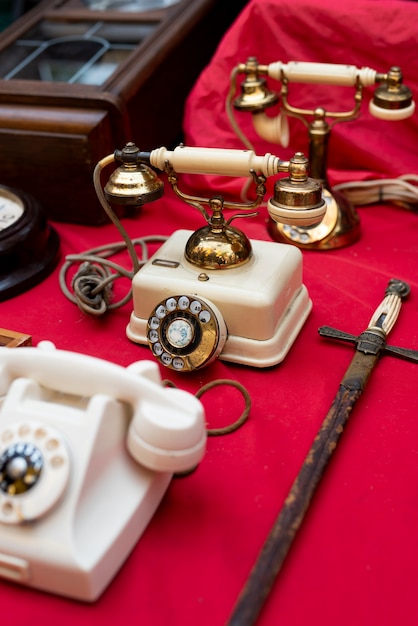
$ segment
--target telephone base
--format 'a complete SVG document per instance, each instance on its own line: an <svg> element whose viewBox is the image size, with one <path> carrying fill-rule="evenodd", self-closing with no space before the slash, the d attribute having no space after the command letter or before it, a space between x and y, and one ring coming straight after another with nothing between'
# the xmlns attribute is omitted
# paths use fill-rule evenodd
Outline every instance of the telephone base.
<svg viewBox="0 0 418 626"><path fill-rule="evenodd" d="M99 597L135 546L159 505L174 473L194 469L205 453L206 433L203 407L196 397L179 389L164 388L156 362L140 361L124 367L86 355L59 350L50 342L41 342L36 348L22 347L16 350L0 346L0 577L38 589L84 601L94 601Z"/></svg>
<svg viewBox="0 0 418 626"><path fill-rule="evenodd" d="M229 335L224 349L219 356L219 359L244 365L262 368L273 366L283 361L299 333L313 307L306 288L303 284L299 291L289 304L284 319L270 339L260 340L237 336ZM147 320L138 318L133 310L127 330L127 337L135 343L147 344Z"/></svg>
<svg viewBox="0 0 418 626"><path fill-rule="evenodd" d="M95 601L102 593L134 547L157 509L173 475L168 473L151 471L135 462L126 451L126 434L129 421L121 404L104 396L97 396L82 409L71 405L72 398L42 390L29 379L21 378L12 384L1 412L1 438L9 444L37 446L44 457L43 482L22 496L20 511L16 505L16 516L29 517L26 524L12 518L10 499L1 494L0 577L51 593L89 602ZM72 463L71 473L65 479L57 478L56 469L47 472L60 457L62 468L71 464L71 455L64 452L67 447L78 452L77 463ZM67 492L55 502L45 503L56 485ZM54 442L55 456L48 460L46 451ZM43 451L40 433L45 433L45 445ZM43 486L49 487L48 492L42 491ZM65 418L57 421L57 415Z"/></svg>
<svg viewBox="0 0 418 626"><path fill-rule="evenodd" d="M126 331L129 339L140 344L149 344L149 333L148 322L151 312L158 302L177 293L205 298L219 310L225 322L228 333L226 342L218 358L232 362L262 368L276 365L284 359L310 313L312 306L306 287L302 284L302 253L294 246L265 241L251 240L253 255L249 262L236 268L209 270L202 270L188 262L184 256L184 249L192 231L179 230L174 233L133 278L133 294L134 308Z"/></svg>

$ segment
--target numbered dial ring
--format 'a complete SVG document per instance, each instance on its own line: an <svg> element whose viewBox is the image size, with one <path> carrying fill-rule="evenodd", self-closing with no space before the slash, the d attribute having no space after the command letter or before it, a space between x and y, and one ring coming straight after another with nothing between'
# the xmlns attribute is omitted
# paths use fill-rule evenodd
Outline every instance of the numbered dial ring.
<svg viewBox="0 0 418 626"><path fill-rule="evenodd" d="M227 337L227 330L222 316L217 308L206 300L192 296L181 295L171 297L159 303L152 312L147 325L147 337L150 348L156 358L165 366L178 371L191 371L209 364L221 353Z"/></svg>

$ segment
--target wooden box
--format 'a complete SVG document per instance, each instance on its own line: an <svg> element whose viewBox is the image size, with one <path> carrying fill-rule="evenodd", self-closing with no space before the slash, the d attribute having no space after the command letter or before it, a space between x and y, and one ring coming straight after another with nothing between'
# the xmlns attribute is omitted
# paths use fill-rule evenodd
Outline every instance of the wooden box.
<svg viewBox="0 0 418 626"><path fill-rule="evenodd" d="M210 58L220 38L244 3L234 0L227 7L218 0L171 0L166 8L138 11L94 10L81 0L45 0L0 34L0 183L22 189L34 195L46 209L48 217L53 220L87 224L99 224L107 220L93 190L92 174L97 161L132 139L144 151L163 145L172 148L181 138L184 102L198 75Z"/></svg>

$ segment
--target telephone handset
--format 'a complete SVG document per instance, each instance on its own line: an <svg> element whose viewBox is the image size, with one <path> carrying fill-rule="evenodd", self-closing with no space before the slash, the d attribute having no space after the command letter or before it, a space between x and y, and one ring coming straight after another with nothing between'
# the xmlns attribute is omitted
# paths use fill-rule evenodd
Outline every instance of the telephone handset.
<svg viewBox="0 0 418 626"><path fill-rule="evenodd" d="M89 601L95 600L104 590L132 549L152 517L167 488L173 473L187 471L195 467L204 455L206 440L204 410L199 400L187 392L162 386L157 363L149 361L137 362L125 368L94 357L56 349L50 342L41 342L37 348L0 349L0 573L1 577L55 593Z"/></svg>

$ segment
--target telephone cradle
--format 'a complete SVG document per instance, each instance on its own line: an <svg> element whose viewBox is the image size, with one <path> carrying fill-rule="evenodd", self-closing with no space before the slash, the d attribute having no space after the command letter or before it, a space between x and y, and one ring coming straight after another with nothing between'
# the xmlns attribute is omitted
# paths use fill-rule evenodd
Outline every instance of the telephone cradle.
<svg viewBox="0 0 418 626"><path fill-rule="evenodd" d="M36 347L0 348L0 577L38 589L84 601L95 601L114 577L142 534L161 501L174 473L188 471L196 467L204 455L206 443L204 411L201 402L188 392L162 386L157 363L148 360L134 363L126 368L91 356L56 349L51 342L43 341Z"/></svg>

